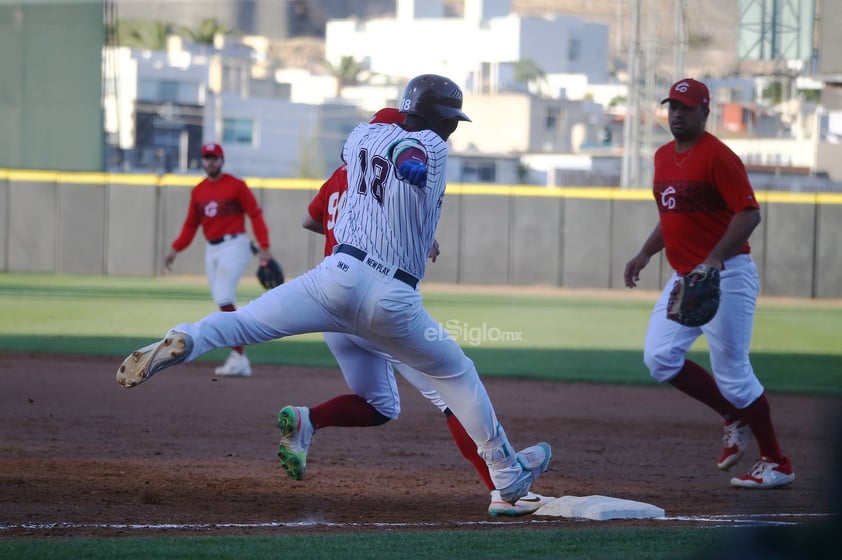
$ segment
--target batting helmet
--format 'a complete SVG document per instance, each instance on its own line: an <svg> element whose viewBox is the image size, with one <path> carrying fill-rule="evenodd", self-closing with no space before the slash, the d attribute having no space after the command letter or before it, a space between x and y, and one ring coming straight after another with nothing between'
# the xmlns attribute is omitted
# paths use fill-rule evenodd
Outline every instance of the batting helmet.
<svg viewBox="0 0 842 560"><path fill-rule="evenodd" d="M431 124L435 124L440 121L453 119L457 120L472 121L461 109L463 102L463 93L457 85L446 77L432 74L424 74L413 78L406 86L400 105L400 112L421 117Z"/></svg>

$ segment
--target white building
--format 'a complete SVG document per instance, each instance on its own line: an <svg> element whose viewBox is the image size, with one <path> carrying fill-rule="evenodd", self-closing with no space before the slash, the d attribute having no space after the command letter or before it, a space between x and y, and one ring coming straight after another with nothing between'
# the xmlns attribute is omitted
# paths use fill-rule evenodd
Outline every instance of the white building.
<svg viewBox="0 0 842 560"><path fill-rule="evenodd" d="M256 53L242 42L222 40L217 47L201 46L184 47L179 40L173 38L167 51L155 52L124 48L106 48L104 70L105 85L104 104L106 133L109 138L106 168L126 171L200 172L200 151L202 143L220 142L226 150L226 170L239 175L274 177L326 177L340 162L339 155L345 139L352 129L370 114L356 105L331 96L336 89L335 83L312 77L284 82L284 76L265 75Z"/></svg>
<svg viewBox="0 0 842 560"><path fill-rule="evenodd" d="M465 0L464 17L444 17L443 1L439 0L398 0L396 18L361 21L354 19L328 21L326 27L326 59L336 65L343 57L351 57L365 64L371 72L408 78L425 73L443 74L461 85L466 92L491 93L507 89L524 89L526 85L515 82L515 64L531 60L547 77L558 74L583 74L591 84L605 82L609 79L608 62L609 57L608 26L589 22L579 18L554 15L541 18L519 16L511 13L509 0Z"/></svg>

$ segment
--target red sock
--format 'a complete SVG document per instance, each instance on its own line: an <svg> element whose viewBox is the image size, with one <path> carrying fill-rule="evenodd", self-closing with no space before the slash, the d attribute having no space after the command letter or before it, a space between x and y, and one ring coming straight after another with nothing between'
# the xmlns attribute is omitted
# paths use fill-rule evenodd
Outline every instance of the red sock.
<svg viewBox="0 0 842 560"><path fill-rule="evenodd" d="M740 417L740 412L728 401L724 397L720 391L712 375L699 365L692 361L685 359L685 364L679 372L669 383L689 396L705 404L717 412L727 421L731 421Z"/></svg>
<svg viewBox="0 0 842 560"><path fill-rule="evenodd" d="M220 310L224 312L232 312L236 310L235 305L231 304L228 304L220 306ZM241 355L244 354L244 350L242 346L236 346L232 347L232 351L233 350Z"/></svg>
<svg viewBox="0 0 842 560"><path fill-rule="evenodd" d="M458 418L448 409L445 412L446 420L454 441L462 455L470 462L471 462L490 491L495 488L490 476L487 465L477 452L477 445L465 430Z"/></svg>
<svg viewBox="0 0 842 560"><path fill-rule="evenodd" d="M337 427L361 427L378 426L388 422L389 418L383 415L361 397L355 394L347 394L335 397L316 406L310 408L309 413L310 421L315 429L332 426Z"/></svg>
<svg viewBox="0 0 842 560"><path fill-rule="evenodd" d="M740 411L743 419L751 428L758 445L761 456L768 457L778 463L784 463L786 459L779 445L771 418L770 406L764 392L764 394L757 399L747 407Z"/></svg>

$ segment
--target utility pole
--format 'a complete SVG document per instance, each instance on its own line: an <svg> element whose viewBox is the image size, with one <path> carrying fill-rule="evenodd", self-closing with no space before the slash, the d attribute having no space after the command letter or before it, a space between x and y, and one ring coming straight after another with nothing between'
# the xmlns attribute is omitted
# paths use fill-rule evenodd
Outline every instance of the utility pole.
<svg viewBox="0 0 842 560"><path fill-rule="evenodd" d="M686 17L687 11L686 0L674 0L674 27L676 35L676 44L674 66L674 81L684 78L686 53L688 48L688 36L686 22Z"/></svg>
<svg viewBox="0 0 842 560"><path fill-rule="evenodd" d="M627 108L624 126L624 144L621 174L621 188L641 188L640 181L640 120L641 116L640 107L640 84L642 71L641 66L640 30L641 0L631 0L630 14L632 19L631 34L628 47L628 89Z"/></svg>

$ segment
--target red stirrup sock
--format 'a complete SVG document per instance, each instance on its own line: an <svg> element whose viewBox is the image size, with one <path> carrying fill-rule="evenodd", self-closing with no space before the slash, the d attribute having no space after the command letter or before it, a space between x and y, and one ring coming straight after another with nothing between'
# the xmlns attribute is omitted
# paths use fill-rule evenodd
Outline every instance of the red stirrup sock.
<svg viewBox="0 0 842 560"><path fill-rule="evenodd" d="M477 451L477 445L466 431L456 416L447 408L444 413L453 439L458 449L467 460L471 462L486 485L489 491L496 489L490 476L486 462L480 457Z"/></svg>
<svg viewBox="0 0 842 560"><path fill-rule="evenodd" d="M383 415L361 397L355 394L347 394L335 397L309 409L309 417L314 429L333 426L338 427L361 427L378 426L388 422L389 418Z"/></svg>
<svg viewBox="0 0 842 560"><path fill-rule="evenodd" d="M698 364L690 360L685 360L685 364L676 376L669 380L670 384L689 396L703 403L717 412L727 421L731 421L741 417L740 411L724 398L717 385L712 375Z"/></svg>
<svg viewBox="0 0 842 560"><path fill-rule="evenodd" d="M786 459L779 445L771 417L771 409L765 394L764 393L748 406L740 411L742 418L751 428L757 442L761 456L768 457L780 464L784 463Z"/></svg>

